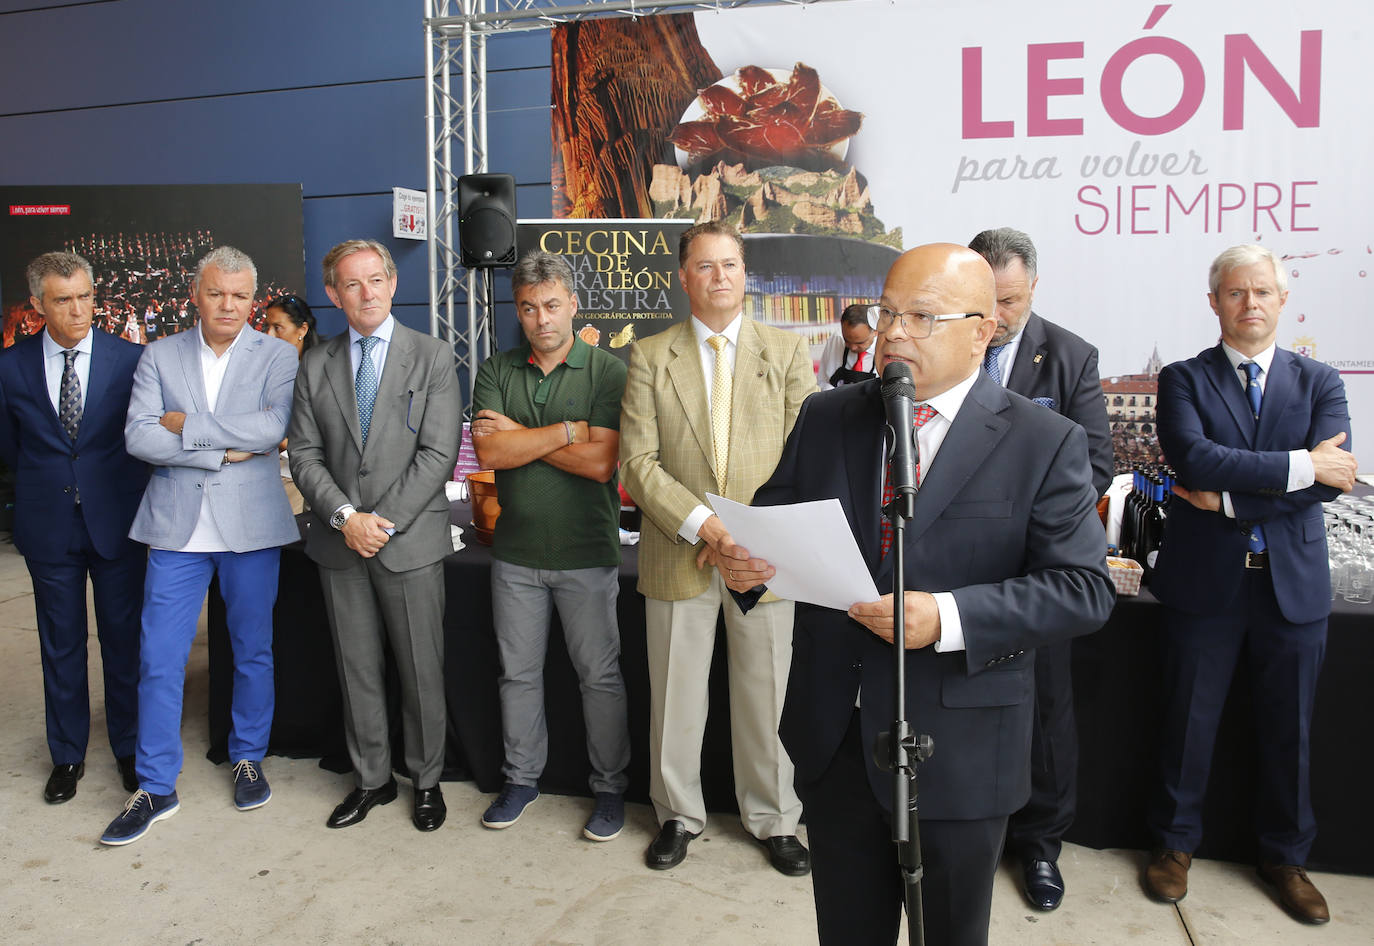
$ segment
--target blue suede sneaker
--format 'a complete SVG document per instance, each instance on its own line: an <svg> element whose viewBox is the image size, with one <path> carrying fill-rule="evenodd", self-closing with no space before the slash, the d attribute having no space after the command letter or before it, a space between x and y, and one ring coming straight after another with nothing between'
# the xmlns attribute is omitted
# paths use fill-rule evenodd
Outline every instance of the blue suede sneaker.
<svg viewBox="0 0 1374 946"><path fill-rule="evenodd" d="M125 845L137 840L147 833L153 823L171 817L179 810L179 801L175 791L167 795L154 795L140 789L132 794L127 802L123 813L112 821L100 839L100 843L112 846Z"/></svg>
<svg viewBox="0 0 1374 946"><path fill-rule="evenodd" d="M483 826L492 829L503 829L515 823L529 804L539 797L539 792L536 787L519 785L507 782L503 787L497 798L484 813L481 820Z"/></svg>
<svg viewBox="0 0 1374 946"><path fill-rule="evenodd" d="M234 789L234 802L237 809L244 812L265 805L271 798L271 789L266 779L260 762L245 759L236 762L233 769Z"/></svg>
<svg viewBox="0 0 1374 946"><path fill-rule="evenodd" d="M622 793L595 792L596 805L583 830L584 837L590 840L600 842L610 841L619 835L624 825L624 798Z"/></svg>

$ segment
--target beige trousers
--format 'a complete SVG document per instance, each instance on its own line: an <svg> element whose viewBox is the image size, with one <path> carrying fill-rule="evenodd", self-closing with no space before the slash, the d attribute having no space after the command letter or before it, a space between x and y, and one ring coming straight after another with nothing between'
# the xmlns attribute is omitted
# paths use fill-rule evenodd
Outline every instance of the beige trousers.
<svg viewBox="0 0 1374 946"><path fill-rule="evenodd" d="M783 601L757 605L746 615L742 614L715 570L708 589L694 598L677 601L646 600L647 651L651 688L650 793L660 825L676 818L691 833L700 833L707 822L701 786L700 761L709 700L709 673L716 636L717 617L723 606L727 635L731 738L736 796L744 827L757 838L794 834L803 809L793 787L793 767L777 734L792 654L793 602Z"/></svg>

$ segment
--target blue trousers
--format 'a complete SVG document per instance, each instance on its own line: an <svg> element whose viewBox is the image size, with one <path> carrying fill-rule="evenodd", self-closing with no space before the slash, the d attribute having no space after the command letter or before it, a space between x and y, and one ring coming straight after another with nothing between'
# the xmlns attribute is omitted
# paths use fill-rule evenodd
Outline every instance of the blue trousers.
<svg viewBox="0 0 1374 946"><path fill-rule="evenodd" d="M231 761L261 760L266 753L274 710L273 639L272 612L277 590L280 549L276 547L249 552L180 552L152 549L149 553L142 621L139 691L139 716L136 766L142 789L154 794L172 793L183 761L180 733L185 672L202 605L213 575L217 572L224 601L234 666L229 754Z"/></svg>
<svg viewBox="0 0 1374 946"><path fill-rule="evenodd" d="M116 559L103 559L93 547L79 506L74 506L72 537L66 554L58 561L26 561L32 579L43 668L47 739L53 765L76 764L85 759L90 727L87 644L88 638L86 584L88 575L93 589L104 682L106 726L110 745L116 758L133 755L136 738L139 630L141 595L146 557L146 547L130 541Z"/></svg>
<svg viewBox="0 0 1374 946"><path fill-rule="evenodd" d="M1163 635L1165 706L1161 743L1162 787L1150 809L1150 826L1161 847L1192 853L1203 837L1202 812L1218 726L1236 667L1244 659L1249 665L1253 694L1252 713L1259 747L1255 813L1260 859L1269 863L1304 865L1318 829L1311 799L1309 765L1311 727L1316 687L1326 649L1327 619L1296 625L1281 618L1268 571L1248 572L1238 599L1225 614L1200 616L1166 608Z"/></svg>

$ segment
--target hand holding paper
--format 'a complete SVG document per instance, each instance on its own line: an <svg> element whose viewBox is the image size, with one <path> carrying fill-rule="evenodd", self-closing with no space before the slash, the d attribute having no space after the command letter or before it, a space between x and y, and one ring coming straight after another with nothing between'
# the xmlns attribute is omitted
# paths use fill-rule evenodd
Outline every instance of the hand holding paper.
<svg viewBox="0 0 1374 946"><path fill-rule="evenodd" d="M724 547L717 563L731 587L740 591L766 581L770 591L782 598L847 611L854 603L875 601L880 597L856 544L839 501L834 499L778 506L751 507L708 493L706 498L734 540Z"/></svg>

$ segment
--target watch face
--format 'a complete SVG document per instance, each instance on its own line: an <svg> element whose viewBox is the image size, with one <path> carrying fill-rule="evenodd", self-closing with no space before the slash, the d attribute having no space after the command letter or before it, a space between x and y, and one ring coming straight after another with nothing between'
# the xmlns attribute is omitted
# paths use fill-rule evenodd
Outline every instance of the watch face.
<svg viewBox="0 0 1374 946"><path fill-rule="evenodd" d="M333 513L330 522L331 527L337 530L341 530L346 522L346 517L342 510Z"/></svg>

